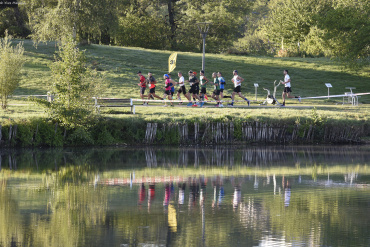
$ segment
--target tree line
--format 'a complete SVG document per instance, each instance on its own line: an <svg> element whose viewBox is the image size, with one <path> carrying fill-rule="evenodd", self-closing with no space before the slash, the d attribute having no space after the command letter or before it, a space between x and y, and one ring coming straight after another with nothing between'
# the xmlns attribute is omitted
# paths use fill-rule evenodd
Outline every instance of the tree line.
<svg viewBox="0 0 370 247"><path fill-rule="evenodd" d="M80 44L93 43L183 51L200 52L202 44L196 22L212 22L207 39L207 52L285 56L324 56L340 58L347 65L358 68L369 64L370 37L369 2L365 0L209 0L24 0L18 7L0 9L0 31L2 35L7 28L13 37L31 38L38 42L43 41L59 40L66 35L73 35Z"/></svg>

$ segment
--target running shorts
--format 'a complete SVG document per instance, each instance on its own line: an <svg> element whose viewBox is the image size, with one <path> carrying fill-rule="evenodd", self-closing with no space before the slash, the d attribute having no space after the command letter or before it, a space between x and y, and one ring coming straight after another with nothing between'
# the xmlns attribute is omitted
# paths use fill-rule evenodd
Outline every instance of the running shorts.
<svg viewBox="0 0 370 247"><path fill-rule="evenodd" d="M198 93L199 95L199 87L200 86L196 85L193 84L190 89L189 92L189 93L197 95Z"/></svg>
<svg viewBox="0 0 370 247"><path fill-rule="evenodd" d="M292 92L291 87L285 87L284 89L284 93L287 93Z"/></svg>
<svg viewBox="0 0 370 247"><path fill-rule="evenodd" d="M154 88L150 88L150 93L152 93L150 94L155 93L155 86Z"/></svg>
<svg viewBox="0 0 370 247"><path fill-rule="evenodd" d="M171 90L165 90L164 94L165 93L167 95L172 95L172 94Z"/></svg>
<svg viewBox="0 0 370 247"><path fill-rule="evenodd" d="M144 95L145 93L146 87L141 87L140 92L140 94Z"/></svg>
<svg viewBox="0 0 370 247"><path fill-rule="evenodd" d="M215 95L220 95L220 90L214 90L213 93Z"/></svg>
<svg viewBox="0 0 370 247"><path fill-rule="evenodd" d="M186 95L186 90L185 86L181 86L178 90L178 91L179 94L184 93L182 94Z"/></svg>
<svg viewBox="0 0 370 247"><path fill-rule="evenodd" d="M240 85L236 87L235 86L234 91L236 93L240 93L241 91L241 86Z"/></svg>
<svg viewBox="0 0 370 247"><path fill-rule="evenodd" d="M206 89L207 88L203 87L201 89L201 94L206 94Z"/></svg>

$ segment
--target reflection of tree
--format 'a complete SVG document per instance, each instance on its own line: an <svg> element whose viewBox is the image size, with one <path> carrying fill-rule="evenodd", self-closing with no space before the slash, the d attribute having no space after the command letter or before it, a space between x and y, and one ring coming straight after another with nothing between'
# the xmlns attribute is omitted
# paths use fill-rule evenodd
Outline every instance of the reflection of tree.
<svg viewBox="0 0 370 247"><path fill-rule="evenodd" d="M6 188L6 180L0 180L0 240L0 246L8 246L12 245L12 246L25 242L25 234L24 230L20 225L21 220L21 216L19 212L17 202L13 199L11 194Z"/></svg>
<svg viewBox="0 0 370 247"><path fill-rule="evenodd" d="M32 226L36 226L33 231L35 242L34 246L79 246L84 245L85 240L85 236L90 235L98 236L103 234L103 230L95 227L98 225L104 225L105 219L105 215L107 208L107 197L102 189L95 189L90 186L83 186L67 185L60 188L56 189L50 199L48 206L48 213L44 216L40 215L32 218Z"/></svg>
<svg viewBox="0 0 370 247"><path fill-rule="evenodd" d="M356 196L356 191L345 189L331 189L326 191L320 191L320 193L308 191L295 191L294 196L288 208L284 206L284 197L274 197L270 200L263 200L262 204L270 215L270 222L273 234L283 234L287 241L307 241L312 242L314 246L322 245L326 245L325 241L329 242L331 246L361 246L365 240L358 236L367 236L368 230L370 226L370 217L368 212L363 212L357 209L363 208L361 198ZM296 238L301 235L301 239Z"/></svg>
<svg viewBox="0 0 370 247"><path fill-rule="evenodd" d="M30 205L18 205L24 198L19 198L22 194L13 192L2 183L0 190L0 246L8 246L12 241L18 246L79 246L83 246L87 235L94 236L104 235L104 229L95 227L98 225L104 225L107 206L107 197L103 188L98 188L94 189L92 186L84 185L75 186L69 184L59 187L55 183L50 190L41 190L42 193L50 192L50 196L49 200L45 206L47 210L44 214L21 214L24 206L27 212Z"/></svg>

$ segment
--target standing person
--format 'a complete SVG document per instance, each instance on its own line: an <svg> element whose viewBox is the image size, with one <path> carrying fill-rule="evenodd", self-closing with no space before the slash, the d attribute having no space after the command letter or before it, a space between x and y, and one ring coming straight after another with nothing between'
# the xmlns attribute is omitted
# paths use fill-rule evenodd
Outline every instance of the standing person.
<svg viewBox="0 0 370 247"><path fill-rule="evenodd" d="M189 95L190 93L191 97L198 99L200 102L199 93L199 81L195 75L194 74L192 70L191 69L188 73L189 77L188 83L189 82L190 86ZM194 98L194 101L193 106L190 101L189 104L186 106L191 106L196 107L197 105Z"/></svg>
<svg viewBox="0 0 370 247"><path fill-rule="evenodd" d="M141 71L138 71L137 74L139 76L139 80L140 80L138 85L140 86L140 96L142 100L143 100L145 99L143 98L147 96L143 94L145 94L146 86L147 82L146 84L146 78L143 76ZM146 105L146 102L144 101L143 104L144 105Z"/></svg>
<svg viewBox="0 0 370 247"><path fill-rule="evenodd" d="M178 72L179 82L176 84L179 84L180 87L177 92L177 96L178 100L181 100L181 97L180 96L182 92L184 96L188 99L190 104L191 104L191 101L189 96L186 90L184 82L185 82L184 78L182 74L182 72ZM178 104L182 104L181 102Z"/></svg>
<svg viewBox="0 0 370 247"><path fill-rule="evenodd" d="M216 107L223 107L223 106L219 100L220 90L220 86L219 81L217 75L217 73L215 72L212 73L212 78L214 78L214 83L213 81L214 89L214 90L211 97L215 99L217 102Z"/></svg>
<svg viewBox="0 0 370 247"><path fill-rule="evenodd" d="M233 106L235 94L238 94L239 96L240 97L246 101L247 101L249 107L250 103L250 101L245 97L241 94L241 84L244 80L243 78L238 75L238 71L236 70L234 70L233 73L234 76L231 81L234 83L234 90L231 97L232 99L232 103L228 105L231 106Z"/></svg>
<svg viewBox="0 0 370 247"><path fill-rule="evenodd" d="M170 102L172 107L173 105L172 100L171 85L171 81L168 74L164 74L164 76L163 76L165 80L165 90L164 94L167 95L169 100L171 100ZM166 104L165 106L167 106Z"/></svg>
<svg viewBox="0 0 370 247"><path fill-rule="evenodd" d="M210 81L205 77L204 72L204 70L201 70L200 73L200 80L201 90L200 94L201 93L200 97L201 101L202 101L200 106L203 106L205 102L204 102L206 94L206 84Z"/></svg>
<svg viewBox="0 0 370 247"><path fill-rule="evenodd" d="M162 100L164 99L155 94L156 80L153 76L151 72L148 72L148 84L150 89L149 93L148 98L149 99L154 96L155 97L161 100Z"/></svg>
<svg viewBox="0 0 370 247"><path fill-rule="evenodd" d="M291 81L290 77L288 73L288 70L284 70L283 75L284 73L284 82L281 83L285 85L283 93L282 92L283 104L280 106L284 107L285 105L285 101L286 97L291 98L297 98L300 103L301 101L301 97L299 96L293 96L289 94L292 92L291 87Z"/></svg>

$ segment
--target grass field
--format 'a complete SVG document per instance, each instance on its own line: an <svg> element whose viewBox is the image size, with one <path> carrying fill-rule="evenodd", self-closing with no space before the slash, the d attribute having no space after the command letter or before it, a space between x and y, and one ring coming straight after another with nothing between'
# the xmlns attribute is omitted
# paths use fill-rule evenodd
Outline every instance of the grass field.
<svg viewBox="0 0 370 247"><path fill-rule="evenodd" d="M343 119L354 119L368 122L370 109L370 95L360 97L360 107L336 105L335 102L341 102L342 98L315 100L305 100L300 104L295 100L289 99L286 105L297 106L309 106L312 108L261 108L257 106L266 96L266 92L262 90L263 86L273 90L273 80L283 80L283 70L288 68L292 81L293 93L303 97L327 95L327 89L324 83L331 83L333 87L329 94L342 94L348 91L345 87L356 87L355 92L370 92L370 68L368 67L358 72L345 71L328 58L284 58L240 56L213 54L206 54L206 76L210 79L212 71L221 71L226 81L226 96L232 92L232 72L235 68L245 80L242 87L242 93L250 99L255 99L253 83L258 83L258 102L253 102L251 109L223 108L187 109L183 107L168 108L160 107L137 107L137 117L142 117L148 120L160 118L174 120L208 118L220 119L225 118L248 118L259 119L264 118L281 119L311 116L313 106L317 107L317 111L320 115L339 120ZM91 45L81 47L81 50L85 50L89 64L103 73L109 85L103 96L121 98L139 98L138 78L136 73L139 69L145 74L149 71L153 72L154 77L161 83L163 74L167 72L168 56L173 52L136 48ZM22 71L22 79L19 87L13 95L25 95L46 94L52 79L48 65L54 61L54 54L58 49L54 43L40 44L35 48L31 40L24 40L24 44L27 60ZM45 116L43 109L23 99L12 98L6 111L0 109L0 121L6 119L18 119ZM201 67L201 60L202 54L192 53L178 53L177 67L173 74L179 71L186 72L190 69L198 72ZM105 115L109 117L132 117L132 115L122 114L118 111L107 110ZM279 100L281 97L282 85L277 94ZM162 86L158 86L156 90L162 94ZM213 89L209 85L208 92Z"/></svg>

